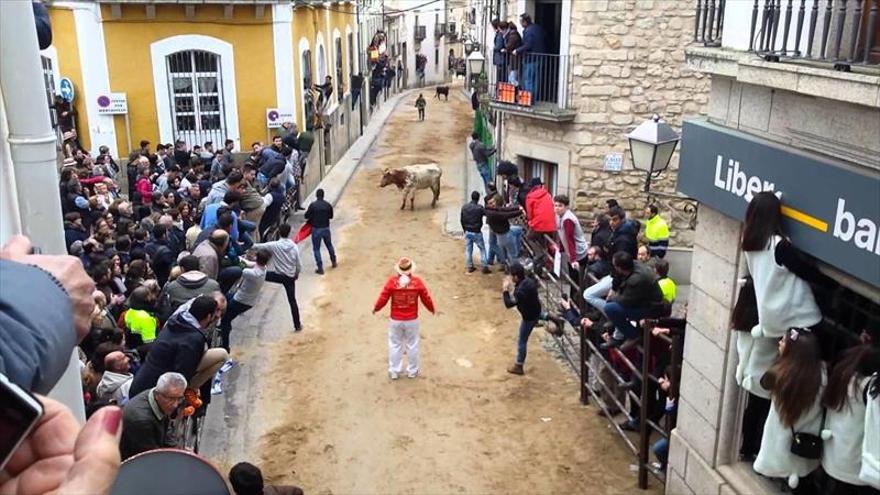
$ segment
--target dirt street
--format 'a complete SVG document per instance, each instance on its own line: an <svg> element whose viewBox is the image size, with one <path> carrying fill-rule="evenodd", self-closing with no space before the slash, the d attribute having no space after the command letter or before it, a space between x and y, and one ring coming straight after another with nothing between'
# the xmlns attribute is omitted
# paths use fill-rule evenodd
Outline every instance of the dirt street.
<svg viewBox="0 0 880 495"><path fill-rule="evenodd" d="M462 241L444 234L445 207L460 205L463 145L474 117L468 103L456 90L447 103L429 98L426 122L419 122L412 101L402 101L336 207L338 219L333 234L341 265L321 278L312 304L303 304L305 332L285 336L261 352L248 349L241 359L268 356L267 375L249 386L261 388L257 402L259 424L229 425L265 431L257 445L244 447L272 483L297 483L310 493L631 493L637 489L632 459L593 408L579 406L575 378L542 350L537 340L543 330L534 331L523 378L505 372L514 357L518 312L505 309L500 296L501 274L465 274ZM437 317L421 309L422 373L417 379L390 380L387 374L387 310L372 316L371 307L398 257L412 256L438 307ZM444 172L440 205L431 210L429 190L417 194L415 211L398 211L400 194L395 188L377 188L383 167L438 161ZM275 297L273 311L288 313L284 299ZM309 241L302 244L304 257L312 257Z"/></svg>

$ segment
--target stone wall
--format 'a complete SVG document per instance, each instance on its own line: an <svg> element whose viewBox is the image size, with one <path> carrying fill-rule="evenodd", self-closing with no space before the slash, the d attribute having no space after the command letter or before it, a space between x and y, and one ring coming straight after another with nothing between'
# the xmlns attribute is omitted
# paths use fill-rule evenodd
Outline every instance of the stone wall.
<svg viewBox="0 0 880 495"><path fill-rule="evenodd" d="M572 67L571 102L577 113L574 122L561 124L514 116L506 117L504 129L505 156L509 158L509 142L528 135L546 143L552 142L568 148L570 160L568 188L578 215L587 220L604 207L604 200L614 197L639 219L647 200L643 190L645 175L632 170L625 134L656 112L678 131L684 118L696 117L706 112L709 89L709 78L685 66L684 48L690 44L693 36L694 11L692 2L683 0L591 0L572 3L570 49L573 58ZM660 200L661 213L671 224L673 245L691 246L693 242L693 231L689 229L689 216L682 211L682 202ZM678 157L676 152L669 170L652 182L652 191L674 193ZM624 171L619 173L603 172L604 156L609 153L624 153Z"/></svg>

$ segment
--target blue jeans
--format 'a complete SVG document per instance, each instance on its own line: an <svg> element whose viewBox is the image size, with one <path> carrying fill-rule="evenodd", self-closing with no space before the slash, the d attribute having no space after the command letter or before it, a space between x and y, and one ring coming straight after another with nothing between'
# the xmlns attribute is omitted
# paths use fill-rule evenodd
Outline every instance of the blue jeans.
<svg viewBox="0 0 880 495"><path fill-rule="evenodd" d="M600 311L604 312L607 303L605 298L612 287L612 277L607 275L591 286L584 291L584 298L587 303Z"/></svg>
<svg viewBox="0 0 880 495"><path fill-rule="evenodd" d="M522 246L524 231L523 227L519 225L511 225L510 232L513 241L512 245L515 258L518 258L520 253L520 246Z"/></svg>
<svg viewBox="0 0 880 495"><path fill-rule="evenodd" d="M614 338L618 340L628 340L638 337L638 327L634 326L630 320L638 320L658 314L653 308L626 307L616 302L609 302L604 306L604 311L609 320L614 324L616 330Z"/></svg>
<svg viewBox="0 0 880 495"><path fill-rule="evenodd" d="M311 237L313 252L317 268L319 271L323 271L323 263L320 249L322 239L326 246L332 263L336 264L336 256L334 248L332 244L331 233L329 226L324 228L312 228Z"/></svg>
<svg viewBox="0 0 880 495"><path fill-rule="evenodd" d="M465 247L466 259L466 266L468 269L473 268L473 249L475 244L479 248L480 254L481 266L486 268L488 261L488 254L485 247L483 236L481 232L465 232L465 239L466 243Z"/></svg>
<svg viewBox="0 0 880 495"><path fill-rule="evenodd" d="M657 458L661 466L661 470L665 471L667 463L668 457L669 444L669 440L665 438L661 438L653 444L652 450Z"/></svg>
<svg viewBox="0 0 880 495"><path fill-rule="evenodd" d="M526 55L527 60L524 64L523 86L525 90L531 92L533 101L537 101L537 81L538 63L534 56ZM528 61L529 58L533 58L533 60Z"/></svg>
<svg viewBox="0 0 880 495"><path fill-rule="evenodd" d="M496 257L500 263L503 263L502 255L499 251L499 248L497 240L497 235L490 230L489 235L489 247L488 264L495 264Z"/></svg>
<svg viewBox="0 0 880 495"><path fill-rule="evenodd" d="M517 252L513 236L510 232L502 234L496 234L498 245L498 257L500 263L507 264L513 263L516 259Z"/></svg>
<svg viewBox="0 0 880 495"><path fill-rule="evenodd" d="M239 218L238 220L239 232L239 241L241 242L243 251L247 251L254 245L254 241L250 233L255 231L257 227L256 223L251 221Z"/></svg>
<svg viewBox="0 0 880 495"><path fill-rule="evenodd" d="M491 182L491 172L488 163L477 163L477 168L480 175L484 183L485 192L488 194L488 186Z"/></svg>
<svg viewBox="0 0 880 495"><path fill-rule="evenodd" d="M527 351L527 345L531 333L537 323L537 320L522 320L519 327L517 350L516 364L523 365L525 362Z"/></svg>
<svg viewBox="0 0 880 495"><path fill-rule="evenodd" d="M267 186L269 182L269 178L260 172L259 171L256 177L256 181L259 186L263 188Z"/></svg>

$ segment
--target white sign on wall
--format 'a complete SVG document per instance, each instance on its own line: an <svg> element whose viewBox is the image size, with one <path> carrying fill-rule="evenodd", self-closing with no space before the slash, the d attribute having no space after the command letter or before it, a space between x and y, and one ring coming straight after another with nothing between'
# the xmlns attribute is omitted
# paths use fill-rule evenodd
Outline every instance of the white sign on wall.
<svg viewBox="0 0 880 495"><path fill-rule="evenodd" d="M108 95L106 94L98 95L97 99L98 109L98 114L104 115L128 114L127 99L127 93L111 93Z"/></svg>
<svg viewBox="0 0 880 495"><path fill-rule="evenodd" d="M603 170L609 172L621 172L623 168L623 155L620 153L607 153L604 158L604 165Z"/></svg>
<svg viewBox="0 0 880 495"><path fill-rule="evenodd" d="M266 113L266 124L268 129L280 128L285 121L294 122L293 113L289 111L281 110L277 108L267 108Z"/></svg>

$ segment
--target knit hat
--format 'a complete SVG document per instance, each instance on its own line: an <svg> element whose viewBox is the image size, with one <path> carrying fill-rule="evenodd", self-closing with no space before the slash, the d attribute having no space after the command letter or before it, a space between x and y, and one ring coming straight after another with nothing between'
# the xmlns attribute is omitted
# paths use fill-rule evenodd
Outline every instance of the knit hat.
<svg viewBox="0 0 880 495"><path fill-rule="evenodd" d="M406 257L400 258L395 267L396 271L401 275L409 275L413 272L415 268L415 264L410 258Z"/></svg>

